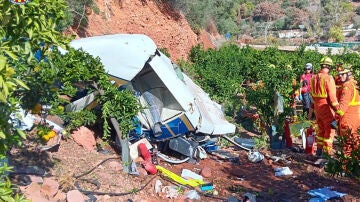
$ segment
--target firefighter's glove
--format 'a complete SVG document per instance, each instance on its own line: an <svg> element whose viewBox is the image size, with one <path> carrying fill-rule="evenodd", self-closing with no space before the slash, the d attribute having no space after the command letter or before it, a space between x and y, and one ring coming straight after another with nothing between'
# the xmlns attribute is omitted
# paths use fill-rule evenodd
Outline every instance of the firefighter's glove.
<svg viewBox="0 0 360 202"><path fill-rule="evenodd" d="M338 122L335 120L333 120L330 124L331 128L333 129L337 129L338 127Z"/></svg>

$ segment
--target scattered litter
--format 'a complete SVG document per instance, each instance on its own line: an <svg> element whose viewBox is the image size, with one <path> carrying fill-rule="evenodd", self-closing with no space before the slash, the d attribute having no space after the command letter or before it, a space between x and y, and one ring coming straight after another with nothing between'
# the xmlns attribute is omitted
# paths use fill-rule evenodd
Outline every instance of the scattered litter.
<svg viewBox="0 0 360 202"><path fill-rule="evenodd" d="M9 120L13 125L16 128L22 130L31 130L34 124L34 118L32 114L25 112L26 111L19 106L17 106L17 111L10 114L10 120Z"/></svg>
<svg viewBox="0 0 360 202"><path fill-rule="evenodd" d="M200 200L200 196L198 192L195 190L191 190L185 193L185 199L196 200Z"/></svg>
<svg viewBox="0 0 360 202"><path fill-rule="evenodd" d="M218 145L212 144L208 144L210 145L206 145L202 147L204 148L206 152L210 152L217 151L219 149Z"/></svg>
<svg viewBox="0 0 360 202"><path fill-rule="evenodd" d="M249 151L248 155L248 159L252 162L256 163L262 161L264 159L264 155L257 151L253 152L255 151Z"/></svg>
<svg viewBox="0 0 360 202"><path fill-rule="evenodd" d="M292 175L293 173L290 169L289 167L281 167L279 168L274 168L275 174L275 176Z"/></svg>
<svg viewBox="0 0 360 202"><path fill-rule="evenodd" d="M165 186L162 188L162 192L165 193L167 198L174 199L178 197L179 193L176 186Z"/></svg>
<svg viewBox="0 0 360 202"><path fill-rule="evenodd" d="M321 166L325 166L328 162L328 160L326 159L321 159L321 158L317 160L314 164L314 165Z"/></svg>
<svg viewBox="0 0 360 202"><path fill-rule="evenodd" d="M340 198L347 194L345 194L340 192L330 190L330 188L328 187L323 187L325 188L321 188L308 191L308 194L319 197L325 201L330 199L339 198Z"/></svg>
<svg viewBox="0 0 360 202"><path fill-rule="evenodd" d="M290 164L292 162L286 159L287 157L287 156L283 154L280 156L271 156L267 154L266 153L266 157L271 159L275 162L282 162L286 164Z"/></svg>
<svg viewBox="0 0 360 202"><path fill-rule="evenodd" d="M235 159L238 157L234 155L229 152L222 150L215 150L217 151L212 151L211 154L216 156L222 159L230 160L231 159Z"/></svg>
<svg viewBox="0 0 360 202"><path fill-rule="evenodd" d="M205 183L207 184L203 184L199 186L201 191L209 191L214 189L212 188L214 188L212 183Z"/></svg>
<svg viewBox="0 0 360 202"><path fill-rule="evenodd" d="M162 189L162 182L160 180L156 180L155 183L154 187L155 191L155 193L160 193Z"/></svg>
<svg viewBox="0 0 360 202"><path fill-rule="evenodd" d="M242 201L251 202L256 202L256 195L251 193L248 193L248 192L244 194L244 200Z"/></svg>
<svg viewBox="0 0 360 202"><path fill-rule="evenodd" d="M325 202L325 200L321 198L317 197L309 199L309 202Z"/></svg>
<svg viewBox="0 0 360 202"><path fill-rule="evenodd" d="M234 141L239 144L249 149L253 149L254 148L254 144L255 144L253 139L248 138L244 138L234 137Z"/></svg>
<svg viewBox="0 0 360 202"><path fill-rule="evenodd" d="M169 178L182 185L188 185L194 187L196 187L202 184L205 184L205 182L201 180L187 180L176 174L166 169L159 165L156 165L156 168L165 176Z"/></svg>
<svg viewBox="0 0 360 202"><path fill-rule="evenodd" d="M195 157L198 158L203 159L207 158L207 154L204 148L200 146L198 146L195 150Z"/></svg>
<svg viewBox="0 0 360 202"><path fill-rule="evenodd" d="M133 161L131 161L130 171L129 174L134 175L140 175L140 174L138 170L135 162Z"/></svg>
<svg viewBox="0 0 360 202"><path fill-rule="evenodd" d="M216 189L215 191L214 189L213 194L215 196L219 195L219 193Z"/></svg>
<svg viewBox="0 0 360 202"><path fill-rule="evenodd" d="M232 196L231 196L227 198L226 201L227 202L240 202L236 197Z"/></svg>
<svg viewBox="0 0 360 202"><path fill-rule="evenodd" d="M184 169L183 169L181 174L181 178L182 177L185 179L190 179L199 180L203 180L203 177L200 175L191 171L192 170Z"/></svg>

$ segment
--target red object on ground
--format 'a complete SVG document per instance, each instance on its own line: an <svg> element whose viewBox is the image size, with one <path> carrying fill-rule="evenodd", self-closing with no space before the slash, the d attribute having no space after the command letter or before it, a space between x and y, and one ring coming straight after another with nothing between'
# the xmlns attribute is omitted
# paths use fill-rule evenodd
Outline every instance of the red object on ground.
<svg viewBox="0 0 360 202"><path fill-rule="evenodd" d="M289 123L290 125L290 121L286 119L285 121L284 128L283 126L285 136L286 146L287 147L289 148L292 147L293 142L292 141L290 129Z"/></svg>
<svg viewBox="0 0 360 202"><path fill-rule="evenodd" d="M316 133L315 134L315 130L312 126L310 127L306 130L306 144L305 153L309 154L313 154L314 152L315 135Z"/></svg>
<svg viewBox="0 0 360 202"><path fill-rule="evenodd" d="M138 150L141 155L142 158L146 161L151 161L151 155L146 146L144 143L140 143L138 146Z"/></svg>
<svg viewBox="0 0 360 202"><path fill-rule="evenodd" d="M141 164L143 165L145 169L149 174L153 175L157 173L157 169L155 165L152 162L151 155L146 146L144 143L140 143L138 146L138 150L141 156L144 160Z"/></svg>
<svg viewBox="0 0 360 202"><path fill-rule="evenodd" d="M157 173L157 169L155 165L151 162L151 160L149 161L144 161L140 163L144 166L144 168L149 174L154 175Z"/></svg>

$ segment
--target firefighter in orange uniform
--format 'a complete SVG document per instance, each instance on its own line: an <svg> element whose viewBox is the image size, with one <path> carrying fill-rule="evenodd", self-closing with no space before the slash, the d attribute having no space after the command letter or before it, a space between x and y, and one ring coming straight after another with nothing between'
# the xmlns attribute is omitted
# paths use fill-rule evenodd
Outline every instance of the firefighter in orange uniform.
<svg viewBox="0 0 360 202"><path fill-rule="evenodd" d="M341 79L342 84L339 90L340 97L338 98L339 102L339 108L335 113L340 117L339 122L339 128L340 136L347 136L345 143L343 147L344 153L345 155L350 156L352 150L357 149L360 145L360 136L358 133L358 129L360 126L360 98L357 83L354 79L351 71L349 66L345 66L343 70L338 72L338 74Z"/></svg>
<svg viewBox="0 0 360 202"><path fill-rule="evenodd" d="M337 96L338 100L340 96L339 92L340 94L340 90L339 90L342 85L341 78L339 75L340 74L336 75L334 79L335 80L336 88ZM343 63L341 62L337 64L336 67L336 71L339 72L343 70Z"/></svg>
<svg viewBox="0 0 360 202"><path fill-rule="evenodd" d="M314 103L314 107L316 119L318 125L317 142L317 148L316 155L321 157L324 151L330 154L333 154L332 148L335 131L331 126L331 122L335 120L335 110L339 109L339 104L336 97L336 88L335 84L334 79L329 73L331 69L333 64L332 59L328 57L323 57L320 62L321 68L318 73L313 75L310 82L311 88L311 94L313 98Z"/></svg>

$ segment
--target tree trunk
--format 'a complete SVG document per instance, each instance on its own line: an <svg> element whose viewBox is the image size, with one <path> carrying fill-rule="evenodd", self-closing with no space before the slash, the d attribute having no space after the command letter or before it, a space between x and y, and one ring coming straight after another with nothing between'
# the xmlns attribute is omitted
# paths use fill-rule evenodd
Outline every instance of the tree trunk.
<svg viewBox="0 0 360 202"><path fill-rule="evenodd" d="M120 142L121 148L121 155L123 170L125 173L129 173L131 169L130 167L131 165L131 161L129 143L129 139L127 138L123 138L122 135L122 131L120 130L118 121L114 118L110 118L111 122L113 125L116 132L116 134Z"/></svg>

